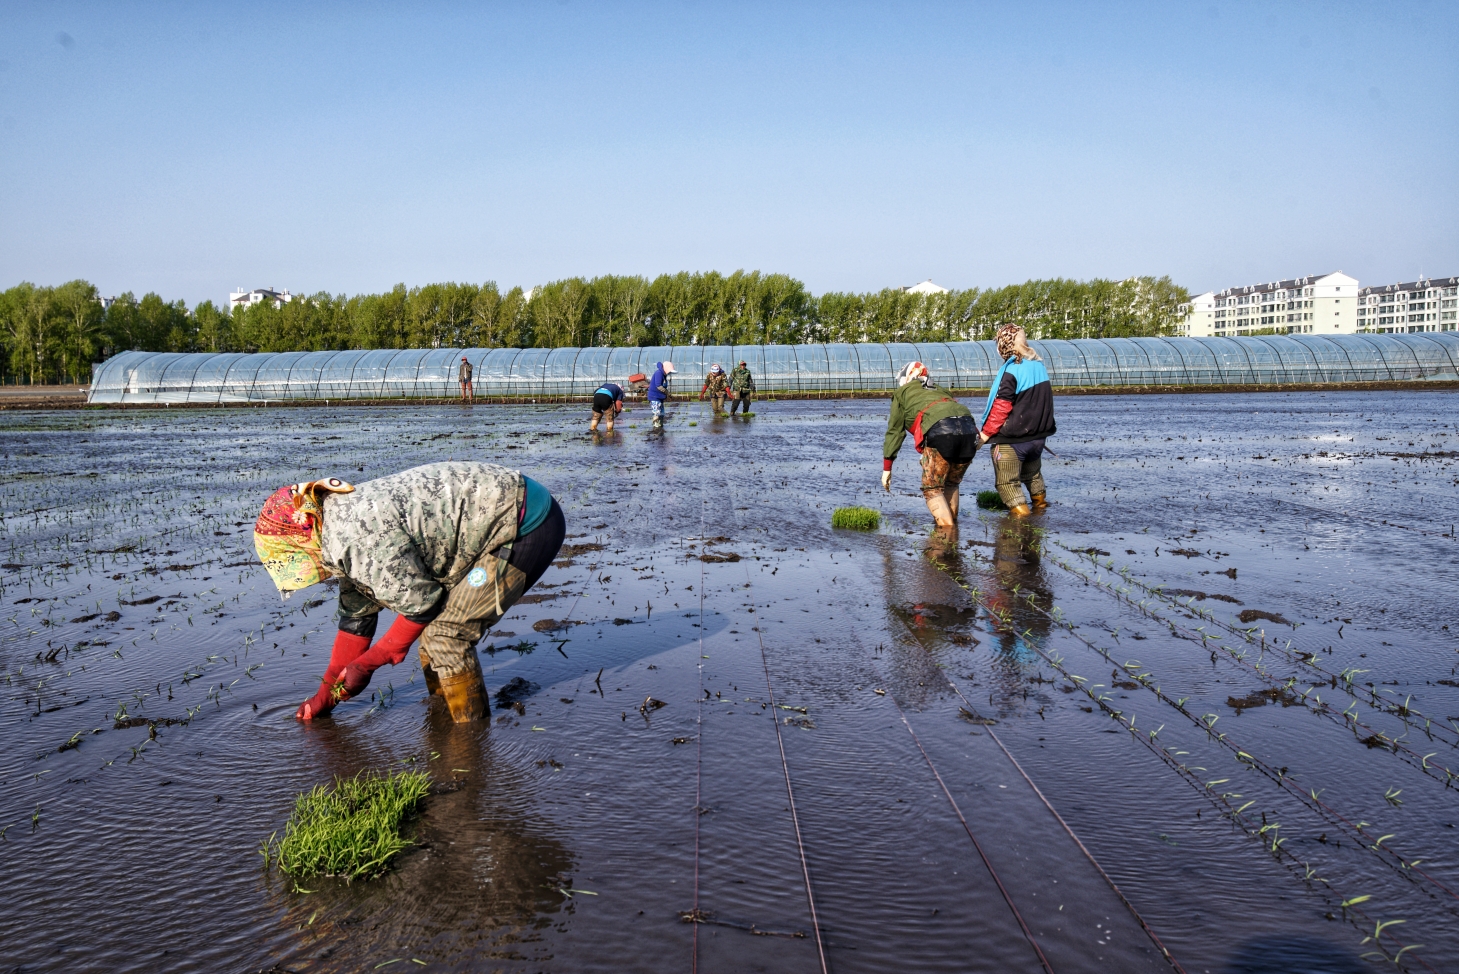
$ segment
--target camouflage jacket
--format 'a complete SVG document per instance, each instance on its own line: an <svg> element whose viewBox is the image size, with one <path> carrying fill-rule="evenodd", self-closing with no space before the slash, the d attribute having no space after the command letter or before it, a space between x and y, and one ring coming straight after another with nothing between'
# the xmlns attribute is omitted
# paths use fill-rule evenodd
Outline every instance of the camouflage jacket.
<svg viewBox="0 0 1459 974"><path fill-rule="evenodd" d="M461 580L481 555L515 539L524 486L521 473L493 464L452 460L425 465L357 485L351 494L329 494L324 501L321 537L323 563L339 576L339 617L358 618L377 613L383 606L405 616L423 616L439 602L445 590Z"/></svg>
<svg viewBox="0 0 1459 974"><path fill-rule="evenodd" d="M708 372L701 394L707 393L712 396L723 396L728 386L728 377L722 372Z"/></svg>
<svg viewBox="0 0 1459 974"><path fill-rule="evenodd" d="M755 392L755 385L749 369L743 366L737 366L730 374L729 379L730 389L736 393Z"/></svg>

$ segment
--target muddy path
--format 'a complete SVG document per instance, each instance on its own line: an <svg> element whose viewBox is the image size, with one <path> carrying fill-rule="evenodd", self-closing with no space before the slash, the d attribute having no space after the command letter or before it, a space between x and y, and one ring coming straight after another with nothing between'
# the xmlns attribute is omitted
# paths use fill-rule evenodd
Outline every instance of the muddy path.
<svg viewBox="0 0 1459 974"><path fill-rule="evenodd" d="M453 407L7 414L0 423L0 673L0 963L28 971L487 970L987 970L1055 971L1170 971L1141 919L1187 971L1364 970L1376 950L1411 970L1459 970L1459 673L1451 595L1459 578L1459 465L1451 395L1407 395L1401 416L1383 393L1058 399L1060 433L1044 466L1054 507L1028 526L968 506L956 544L929 538L910 448L897 465L891 496L876 490L883 402L760 403L752 420L714 420L700 404L677 406L662 436L635 410L614 436L589 437L576 407ZM251 523L269 490L307 476L369 477L452 456L505 462L548 484L569 515L569 550L480 646L489 688L525 687L484 726L456 729L428 704L415 660L377 674L371 695L308 727L291 716L316 685L333 634L332 593L322 588L281 602L251 553ZM285 820L294 794L333 775L403 764L427 769L439 784L397 869L376 883L294 882L264 868L257 846ZM877 533L831 531L831 509L853 503L882 509ZM980 456L968 484L992 481Z"/></svg>

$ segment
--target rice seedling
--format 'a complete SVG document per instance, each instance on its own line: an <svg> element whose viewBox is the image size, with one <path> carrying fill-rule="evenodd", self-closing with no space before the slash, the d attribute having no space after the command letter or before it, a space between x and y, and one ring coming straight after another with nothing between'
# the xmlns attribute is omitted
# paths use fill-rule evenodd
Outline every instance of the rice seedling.
<svg viewBox="0 0 1459 974"><path fill-rule="evenodd" d="M875 510L863 507L836 508L832 516L832 527L840 529L865 530L875 530L879 527L880 519L880 513Z"/></svg>
<svg viewBox="0 0 1459 974"><path fill-rule="evenodd" d="M977 493L976 502L979 508L990 510L1007 510L1006 506L1003 502L999 493L995 490L982 490Z"/></svg>
<svg viewBox="0 0 1459 974"><path fill-rule="evenodd" d="M353 777L336 779L332 787L321 785L299 795L281 840L275 832L258 849L268 863L277 864L281 871L293 877L326 876L354 879L375 877L385 871L391 859L413 843L402 831L430 789L429 775L409 770L396 773L363 771Z"/></svg>

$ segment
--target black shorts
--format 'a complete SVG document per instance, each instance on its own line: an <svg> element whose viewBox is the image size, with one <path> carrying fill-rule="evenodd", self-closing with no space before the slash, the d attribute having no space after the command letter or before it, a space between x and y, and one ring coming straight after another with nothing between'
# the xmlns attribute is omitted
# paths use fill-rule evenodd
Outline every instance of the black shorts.
<svg viewBox="0 0 1459 974"><path fill-rule="evenodd" d="M944 418L933 425L924 435L924 444L931 446L946 460L951 463L963 463L971 461L976 451L978 430L976 422L971 416L953 416Z"/></svg>
<svg viewBox="0 0 1459 974"><path fill-rule="evenodd" d="M599 413L608 413L613 410L615 400L612 395L605 393L595 393L593 400L593 411Z"/></svg>

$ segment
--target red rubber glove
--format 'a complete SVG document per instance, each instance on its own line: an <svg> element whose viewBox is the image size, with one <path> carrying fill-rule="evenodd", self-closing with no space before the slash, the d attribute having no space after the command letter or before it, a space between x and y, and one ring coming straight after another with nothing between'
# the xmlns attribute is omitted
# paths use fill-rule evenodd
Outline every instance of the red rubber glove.
<svg viewBox="0 0 1459 974"><path fill-rule="evenodd" d="M337 632L330 659L318 691L311 699L300 705L296 713L296 719L305 720L328 713L337 701L334 697L335 686L346 667L366 652L370 645L370 638L342 631Z"/></svg>
<svg viewBox="0 0 1459 974"><path fill-rule="evenodd" d="M413 622L402 616L397 616L387 633L370 649L346 667L343 676L343 693L340 700L358 697L368 685L374 671L384 664L396 665L404 660L410 647L427 625Z"/></svg>

